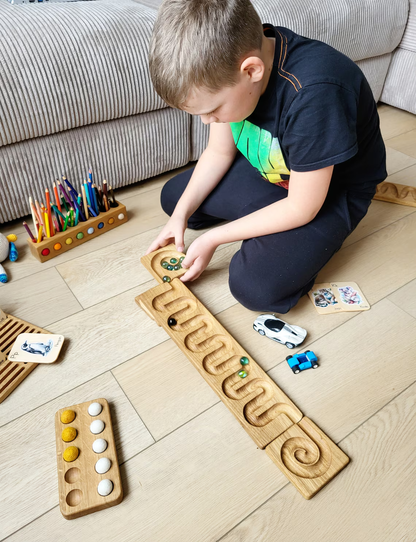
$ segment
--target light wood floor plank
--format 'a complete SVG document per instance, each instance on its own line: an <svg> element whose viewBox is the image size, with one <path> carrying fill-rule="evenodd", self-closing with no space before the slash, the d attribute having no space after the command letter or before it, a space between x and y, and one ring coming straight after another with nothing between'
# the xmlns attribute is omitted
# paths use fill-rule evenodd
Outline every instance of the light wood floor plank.
<svg viewBox="0 0 416 542"><path fill-rule="evenodd" d="M373 200L370 206L367 214L352 233L343 243L343 248L344 248L366 237L406 216L416 212L416 209L413 207L389 203L376 200Z"/></svg>
<svg viewBox="0 0 416 542"><path fill-rule="evenodd" d="M416 165L413 165L402 170L390 176L386 181L410 186L416 186Z"/></svg>
<svg viewBox="0 0 416 542"><path fill-rule="evenodd" d="M237 542L257 540L264 542L302 542L306 540L310 542L365 542L372 541L395 542L411 542L415 539L416 525L414 506L416 499L416 471L414 467L414 448L416 441L416 386L414 384L339 444L347 454L354 459L330 485L310 501L300 501L293 488L288 485L223 538L220 542Z"/></svg>
<svg viewBox="0 0 416 542"><path fill-rule="evenodd" d="M114 434L118 451L118 459L121 464L155 442L130 403L110 373L106 373L34 410L0 429L0 462L2 471L7 473L8 492L0 491L0 539L7 536L57 505L59 501L56 455L54 432L54 414L61 408L86 401L104 397L110 402ZM52 538L43 538L44 542Z"/></svg>
<svg viewBox="0 0 416 542"><path fill-rule="evenodd" d="M413 157L398 151L391 147L386 147L387 159L387 170L389 176L397 173L416 164L416 158Z"/></svg>
<svg viewBox="0 0 416 542"><path fill-rule="evenodd" d="M416 213L412 213L402 219L338 252L318 275L317 282L340 281L352 280L358 284L371 304L381 299L416 278L416 251L410 248L416 246Z"/></svg>
<svg viewBox="0 0 416 542"><path fill-rule="evenodd" d="M412 113L383 104L379 104L378 111L380 118L380 125L383 138L386 141L397 136L412 130L416 128L416 116Z"/></svg>
<svg viewBox="0 0 416 542"><path fill-rule="evenodd" d="M10 282L0 286L1 309L4 311L40 327L46 327L55 322L77 313L83 309L56 269L50 268L19 280Z"/></svg>
<svg viewBox="0 0 416 542"><path fill-rule="evenodd" d="M413 280L408 284L396 291L387 298L409 314L415 318L416 318L416 280Z"/></svg>
<svg viewBox="0 0 416 542"><path fill-rule="evenodd" d="M395 149L400 152L411 157L416 158L416 128L410 131L397 136L393 138L388 140L387 145L391 148Z"/></svg>

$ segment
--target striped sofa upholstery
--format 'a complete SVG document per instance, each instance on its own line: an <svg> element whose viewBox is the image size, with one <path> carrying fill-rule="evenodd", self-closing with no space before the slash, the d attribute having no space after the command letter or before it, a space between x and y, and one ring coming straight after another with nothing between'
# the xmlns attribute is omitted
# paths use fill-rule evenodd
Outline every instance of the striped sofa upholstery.
<svg viewBox="0 0 416 542"><path fill-rule="evenodd" d="M0 0L0 223L29 214L28 202L29 194L39 199L44 188L63 173L70 179L83 179L90 165L98 178L105 178L115 187L127 185L178 167L198 158L206 143L208 130L199 121L180 111L169 108L155 93L150 82L147 59L149 40L160 0L98 0L87 2L17 5L11 5L5 0ZM402 39L408 15L408 0L263 0L252 0L263 21L286 26L304 35L328 42L355 60L367 75L376 99L380 97L393 53ZM393 95L400 90L392 88Z"/></svg>
<svg viewBox="0 0 416 542"><path fill-rule="evenodd" d="M411 112L416 114L416 0L410 0L410 8L407 25L401 41L398 47L393 53L391 62L381 96L381 100L388 104Z"/></svg>

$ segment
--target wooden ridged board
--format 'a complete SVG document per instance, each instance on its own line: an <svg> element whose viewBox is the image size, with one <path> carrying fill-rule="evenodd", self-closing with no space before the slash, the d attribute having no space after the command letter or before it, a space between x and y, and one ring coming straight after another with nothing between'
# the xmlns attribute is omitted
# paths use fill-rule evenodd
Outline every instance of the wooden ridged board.
<svg viewBox="0 0 416 542"><path fill-rule="evenodd" d="M173 258L177 260L183 255L177 252L173 244L141 258L142 263L161 284L137 297L135 302L166 331L214 390L259 447L265 449L269 456L306 499L311 498L348 464L349 459L312 421L305 417L287 396L261 368L178 278L185 270L166 270L161 264ZM242 379L237 372L242 369L240 358L244 356L249 359L249 365L244 367L249 375Z"/></svg>
<svg viewBox="0 0 416 542"><path fill-rule="evenodd" d="M0 403L4 401L21 382L37 367L38 363L32 363L16 362L10 361L7 357L18 335L22 333L49 333L48 331L33 325L13 316L7 314L0 310Z"/></svg>
<svg viewBox="0 0 416 542"><path fill-rule="evenodd" d="M416 187L415 187L388 182L385 181L377 185L377 190L375 195L373 199L388 202L404 205L416 207Z"/></svg>
<svg viewBox="0 0 416 542"><path fill-rule="evenodd" d="M55 429L60 509L62 515L69 520L117 505L123 500L123 494L109 404L106 399L101 398L59 409L55 416ZM102 497L97 490L98 483L104 479L110 479L113 483L113 490L108 496ZM105 474L98 474L95 469L96 462L103 457L110 459L111 463L110 469ZM70 445L79 448L79 456L74 461L66 462L63 458L63 453ZM74 427L77 431L77 437L72 442L63 442L62 437L62 431L68 427ZM107 449L101 453L95 453L92 446L95 439L103 439L107 441L108 445ZM95 420L102 420L105 425L103 432L95 435L90 430L90 423ZM61 414L66 410L71 410L75 412L76 416L72 422L65 424L61 422ZM91 416L87 410L91 403L100 403L103 408L102 412L96 416Z"/></svg>

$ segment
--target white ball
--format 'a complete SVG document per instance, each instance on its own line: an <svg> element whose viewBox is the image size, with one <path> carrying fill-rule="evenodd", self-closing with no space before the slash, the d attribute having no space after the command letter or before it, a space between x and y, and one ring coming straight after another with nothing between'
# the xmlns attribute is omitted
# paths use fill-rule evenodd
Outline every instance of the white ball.
<svg viewBox="0 0 416 542"><path fill-rule="evenodd" d="M101 433L104 429L105 425L103 421L101 420L94 420L90 425L90 429L91 433L96 434L97 434Z"/></svg>
<svg viewBox="0 0 416 542"><path fill-rule="evenodd" d="M97 489L98 493L102 496L106 496L110 494L112 492L113 488L113 483L111 480L107 479L102 479L98 485Z"/></svg>
<svg viewBox="0 0 416 542"><path fill-rule="evenodd" d="M94 452L98 454L104 452L107 448L108 444L106 440L104 439L96 439L93 443L92 447Z"/></svg>
<svg viewBox="0 0 416 542"><path fill-rule="evenodd" d="M95 469L97 473L102 474L106 473L111 467L111 460L108 458L103 457L98 460L95 465Z"/></svg>
<svg viewBox="0 0 416 542"><path fill-rule="evenodd" d="M88 412L90 415L91 416L95 416L99 415L102 411L102 405L99 403L96 402L91 404L90 405L88 408Z"/></svg>

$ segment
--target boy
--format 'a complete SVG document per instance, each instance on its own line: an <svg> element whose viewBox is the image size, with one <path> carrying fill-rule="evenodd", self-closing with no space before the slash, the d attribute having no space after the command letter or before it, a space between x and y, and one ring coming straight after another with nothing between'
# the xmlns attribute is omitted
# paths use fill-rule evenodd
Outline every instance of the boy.
<svg viewBox="0 0 416 542"><path fill-rule="evenodd" d="M180 280L194 280L203 272L219 244L243 240L241 248L232 258L229 271L230 292L242 304L251 310L285 313L311 288L318 273L365 215L378 184L386 178L385 147L380 133L377 109L371 90L362 72L350 59L324 43L302 37L285 28L262 23L249 0L163 0L151 41L149 61L152 80L157 92L170 105L199 116L204 124L210 124L209 141L195 168L178 175L165 184L161 197L162 207L171 218L146 253L175 241L178 251L184 251L184 232L187 227L198 229L230 221L205 233L190 245L182 266L189 269Z"/></svg>

